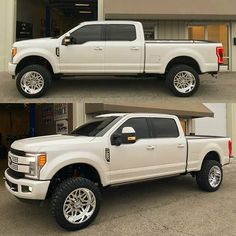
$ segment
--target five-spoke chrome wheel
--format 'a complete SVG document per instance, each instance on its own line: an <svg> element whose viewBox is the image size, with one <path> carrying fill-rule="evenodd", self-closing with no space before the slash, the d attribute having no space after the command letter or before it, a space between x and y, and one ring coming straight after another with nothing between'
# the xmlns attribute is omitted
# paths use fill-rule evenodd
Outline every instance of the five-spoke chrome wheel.
<svg viewBox="0 0 236 236"><path fill-rule="evenodd" d="M41 74L35 71L29 71L22 76L21 81L21 87L24 92L31 95L37 94L43 89L44 85L44 79Z"/></svg>
<svg viewBox="0 0 236 236"><path fill-rule="evenodd" d="M220 168L218 166L214 166L210 169L208 177L209 183L211 186L211 187L215 188L219 186L221 182L222 177L222 173Z"/></svg>
<svg viewBox="0 0 236 236"><path fill-rule="evenodd" d="M174 85L177 91L179 91L181 93L188 93L192 91L195 87L196 85L196 81L195 77L191 72L187 71L182 71L178 73L177 73L175 77L174 78Z"/></svg>
<svg viewBox="0 0 236 236"><path fill-rule="evenodd" d="M88 220L93 214L95 210L96 206L96 199L93 193L93 192L88 189L84 188L80 188L71 192L66 199L64 203L63 210L64 215L67 220L71 223L75 224L79 224L84 222Z"/></svg>

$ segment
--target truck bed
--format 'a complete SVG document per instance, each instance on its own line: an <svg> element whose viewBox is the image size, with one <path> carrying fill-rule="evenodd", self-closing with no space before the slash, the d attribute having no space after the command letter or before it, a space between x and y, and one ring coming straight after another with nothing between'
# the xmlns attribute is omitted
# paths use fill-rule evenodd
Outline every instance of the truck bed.
<svg viewBox="0 0 236 236"><path fill-rule="evenodd" d="M220 136L213 136L199 135L190 135L185 137L187 138L185 139L189 140L204 139L219 139L226 138L228 137Z"/></svg>
<svg viewBox="0 0 236 236"><path fill-rule="evenodd" d="M208 43L218 43L214 41L204 40L196 40L180 39L159 39L157 40L146 40L145 43L190 43L201 44L205 43L203 44Z"/></svg>

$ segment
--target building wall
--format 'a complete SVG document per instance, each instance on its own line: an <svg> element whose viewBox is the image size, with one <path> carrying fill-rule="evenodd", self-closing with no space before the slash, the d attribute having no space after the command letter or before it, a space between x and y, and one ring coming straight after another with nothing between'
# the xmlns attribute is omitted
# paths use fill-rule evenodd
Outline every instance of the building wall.
<svg viewBox="0 0 236 236"><path fill-rule="evenodd" d="M11 57L11 51L12 43L13 43L15 39L15 35L16 21L15 23L16 15L16 0L1 0L0 3L0 32L1 30L0 37L0 71L6 71L7 69L8 62L10 61Z"/></svg>
<svg viewBox="0 0 236 236"><path fill-rule="evenodd" d="M80 126L86 122L87 121L85 111L85 103L73 103L73 129L74 129Z"/></svg>
<svg viewBox="0 0 236 236"><path fill-rule="evenodd" d="M161 39L185 39L187 35L186 36L186 31L187 23L182 21L158 21L157 24L157 29L156 38Z"/></svg>
<svg viewBox="0 0 236 236"><path fill-rule="evenodd" d="M161 1L163 0L145 0L147 1L139 0L104 0L104 10L106 15L113 15L117 17L119 16L130 15L136 17L144 18L149 17L149 19L158 15L159 15L159 18L168 19L199 19L204 20L204 18L210 19L236 19L236 7L235 0L225 0L223 5L221 0L209 0L211 1L199 0L194 2L187 0L181 0L177 1L169 0Z"/></svg>
<svg viewBox="0 0 236 236"><path fill-rule="evenodd" d="M232 53L231 57L232 57L231 61L232 60L231 62L232 66L232 71L236 71L236 45L233 45L233 38L236 38L236 22L232 22L231 26L232 42L231 41L232 48L231 53Z"/></svg>
<svg viewBox="0 0 236 236"><path fill-rule="evenodd" d="M212 111L214 112L214 118L205 118L195 119L195 134L198 135L210 135L223 136L227 136L227 119L226 104L221 103L223 104L217 103L219 104L215 104L211 103L213 104L203 104L207 107Z"/></svg>
<svg viewBox="0 0 236 236"><path fill-rule="evenodd" d="M227 133L229 137L231 137L233 144L233 156L236 157L236 105L235 103L233 104L227 104Z"/></svg>

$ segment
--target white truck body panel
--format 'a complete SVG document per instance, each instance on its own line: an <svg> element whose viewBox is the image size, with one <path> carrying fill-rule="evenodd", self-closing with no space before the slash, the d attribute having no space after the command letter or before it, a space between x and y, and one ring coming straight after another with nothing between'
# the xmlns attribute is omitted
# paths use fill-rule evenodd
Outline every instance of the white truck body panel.
<svg viewBox="0 0 236 236"><path fill-rule="evenodd" d="M68 75L73 74L89 74L134 75L143 73L152 74L165 74L167 66L170 61L178 57L189 57L193 59L197 62L202 73L214 73L218 72L218 59L216 53L216 47L222 47L221 43L212 43L199 41L173 41L175 40L164 41L158 40L145 42L142 24L138 22L128 21L102 21L100 22L89 22L83 23L68 32L57 39L51 39L49 38L23 41L14 43L13 47L17 48L17 52L9 66L9 73L15 77L17 65L25 58L32 56L39 56L46 59L51 65L55 74L59 73ZM135 41L101 41L89 42L79 45L78 44L66 46L62 45L63 39L79 28L89 25L95 25L98 24L130 24L135 26L137 37ZM58 47L60 55L55 54Z"/></svg>
<svg viewBox="0 0 236 236"><path fill-rule="evenodd" d="M120 118L102 137L94 137L59 135L46 136L21 140L17 141L12 144L11 148L15 150L19 150L29 154L40 153L46 153L47 163L41 170L38 179L33 180L27 177L24 179L13 179L6 171L5 176L7 180L20 186L28 183L35 188L31 194L26 194L20 191L16 192L16 196L29 199L44 199L50 182L57 172L66 167L73 164L86 164L91 166L98 172L102 185L106 186L153 178L161 178L174 175L200 171L204 159L208 153L213 152L218 154L221 166L229 164L228 142L230 139L226 138L200 137L185 137L180 123L177 117L173 116L157 114L110 114L99 116L99 118L118 117ZM117 146L111 143L111 137L122 124L131 118L158 118L171 119L175 121L179 132L179 137L175 138L150 138L137 140L134 144L124 144ZM14 169L17 163L13 163L16 157L14 154L14 159L9 160L9 167ZM110 155L110 160L107 160L105 153L108 148ZM19 157L20 162L23 163L25 157ZM8 190L13 194L15 193L8 185ZM47 186L44 188L40 187Z"/></svg>

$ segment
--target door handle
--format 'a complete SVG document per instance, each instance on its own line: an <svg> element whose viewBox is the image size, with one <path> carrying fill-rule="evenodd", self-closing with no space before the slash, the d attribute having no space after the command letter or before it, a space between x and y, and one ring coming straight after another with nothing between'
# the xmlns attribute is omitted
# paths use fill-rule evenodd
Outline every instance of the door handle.
<svg viewBox="0 0 236 236"><path fill-rule="evenodd" d="M154 150L155 148L155 146L147 146L147 148L145 149L150 150Z"/></svg>
<svg viewBox="0 0 236 236"><path fill-rule="evenodd" d="M183 144L178 144L178 146L176 147L180 148L184 148L186 146Z"/></svg>
<svg viewBox="0 0 236 236"><path fill-rule="evenodd" d="M135 51L139 51L140 50L139 47L131 47L131 50Z"/></svg>
<svg viewBox="0 0 236 236"><path fill-rule="evenodd" d="M104 49L101 47L95 47L94 50L101 51Z"/></svg>

